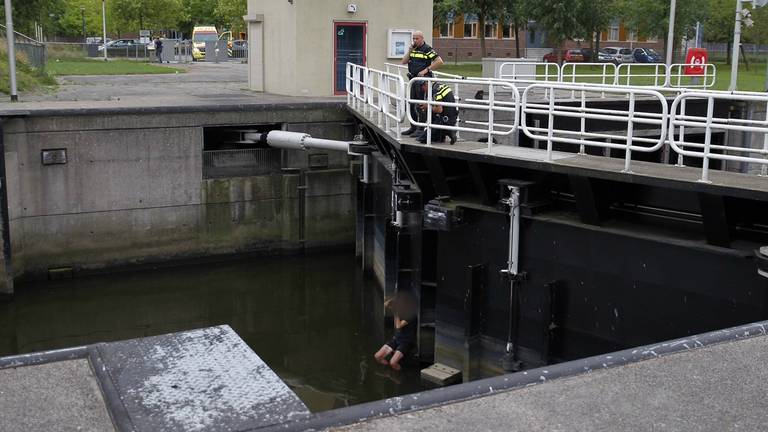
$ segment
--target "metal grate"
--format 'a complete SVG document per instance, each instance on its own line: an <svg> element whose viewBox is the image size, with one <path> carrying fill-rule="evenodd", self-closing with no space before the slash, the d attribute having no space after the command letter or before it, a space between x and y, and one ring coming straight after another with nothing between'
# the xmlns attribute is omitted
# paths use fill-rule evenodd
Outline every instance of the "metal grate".
<svg viewBox="0 0 768 432"><path fill-rule="evenodd" d="M258 148L255 149L217 150L203 152L203 178L224 177L230 177L250 175L263 175L281 170L281 150L269 148Z"/></svg>

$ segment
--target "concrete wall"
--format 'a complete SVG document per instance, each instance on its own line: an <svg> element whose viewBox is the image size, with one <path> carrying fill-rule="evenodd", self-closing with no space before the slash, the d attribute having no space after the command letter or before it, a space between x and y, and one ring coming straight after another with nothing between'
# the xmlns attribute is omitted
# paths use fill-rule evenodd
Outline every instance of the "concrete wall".
<svg viewBox="0 0 768 432"><path fill-rule="evenodd" d="M296 251L314 247L354 246L354 185L346 155L329 154L327 166L319 170L309 168L309 153L284 151L283 170L262 176L203 179L203 126L242 126L284 122L286 129L308 132L325 138L350 139L352 132L346 112L335 104L320 104L316 107L260 109L253 111L148 114L78 115L16 119L6 123L5 136L13 268L16 277L43 275L50 269L93 270L123 265L248 252ZM67 151L67 164L41 165L42 149L63 149Z"/></svg>
<svg viewBox="0 0 768 432"><path fill-rule="evenodd" d="M385 62L398 62L394 59L387 59L388 29L420 29L426 33L427 41L431 42L432 14L432 0L389 0L385 2L377 0L294 0L293 5L286 1L270 1L248 0L248 16L263 15L264 77L264 91L277 94L322 96L333 95L334 45L333 22L362 22L367 24L367 65L382 70ZM357 11L354 15L346 12L349 3L357 4ZM249 74L259 73L257 64L249 65ZM260 90L252 84L252 89Z"/></svg>

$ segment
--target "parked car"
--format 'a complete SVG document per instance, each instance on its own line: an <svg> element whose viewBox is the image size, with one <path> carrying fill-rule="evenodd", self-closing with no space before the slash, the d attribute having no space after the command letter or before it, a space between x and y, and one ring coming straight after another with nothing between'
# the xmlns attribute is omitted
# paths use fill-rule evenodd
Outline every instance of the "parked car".
<svg viewBox="0 0 768 432"><path fill-rule="evenodd" d="M124 48L133 46L138 44L137 40L129 39L117 39L119 40L114 40L107 43L106 46L108 49L119 48ZM99 51L103 51L105 46L101 45L99 48Z"/></svg>
<svg viewBox="0 0 768 432"><path fill-rule="evenodd" d="M567 50L563 56L563 61L571 63L578 62L583 62L584 60L581 50ZM558 56L556 52L552 52L543 56L543 62L550 62L554 63L558 62Z"/></svg>
<svg viewBox="0 0 768 432"><path fill-rule="evenodd" d="M628 48L614 47L606 47L601 49L598 53L598 62L611 62L615 64L628 63L633 63L634 61L632 50Z"/></svg>
<svg viewBox="0 0 768 432"><path fill-rule="evenodd" d="M656 51L650 48L635 48L633 52L634 61L638 63L658 63L662 62L662 56Z"/></svg>
<svg viewBox="0 0 768 432"><path fill-rule="evenodd" d="M583 48L580 50L584 60L584 62L590 62L594 61L594 53L592 49L587 48Z"/></svg>

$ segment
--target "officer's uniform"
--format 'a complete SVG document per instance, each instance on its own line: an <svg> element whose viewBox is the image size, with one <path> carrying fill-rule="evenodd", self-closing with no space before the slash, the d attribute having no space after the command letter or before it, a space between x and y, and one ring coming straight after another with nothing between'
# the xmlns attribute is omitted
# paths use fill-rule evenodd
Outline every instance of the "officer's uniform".
<svg viewBox="0 0 768 432"><path fill-rule="evenodd" d="M408 68L408 79L418 77L421 71L429 67L438 56L431 46L425 42L420 47L412 49L409 55ZM421 89L421 86L412 85L410 97L413 99L426 99ZM412 118L422 121L419 117L419 111L416 104L412 104L410 108L411 110ZM424 76L429 77L433 76L431 70Z"/></svg>
<svg viewBox="0 0 768 432"><path fill-rule="evenodd" d="M458 115L458 108L453 106L442 106L443 111L439 113L432 112L432 125L440 125L455 126ZM432 97L434 101L455 103L456 101L452 90L448 85L441 83L432 83ZM455 142L455 135L454 131L443 129L432 128L431 138L433 142L443 142L446 137L452 137L451 143ZM419 140L426 143L426 134ZM434 111L435 106L431 107Z"/></svg>

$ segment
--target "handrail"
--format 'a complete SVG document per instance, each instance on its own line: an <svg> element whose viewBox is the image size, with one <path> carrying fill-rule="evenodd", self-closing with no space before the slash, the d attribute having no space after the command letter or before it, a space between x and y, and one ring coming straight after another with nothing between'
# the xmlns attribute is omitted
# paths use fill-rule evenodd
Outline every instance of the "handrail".
<svg viewBox="0 0 768 432"><path fill-rule="evenodd" d="M711 160L759 165L761 175L768 175L768 119L743 119L722 117L714 110L717 102L733 101L756 102L768 108L768 94L756 92L733 92L653 86L604 85L588 83L527 82L524 91L519 91L515 82L488 78L415 78L405 82L401 75L348 63L346 71L347 103L354 109L373 120L374 112L386 132L400 139L399 130L406 117L412 125L426 127L428 145L432 145L432 133L434 129L483 134L487 138L488 152L492 151L494 137L513 135L520 128L524 135L535 141L546 142L546 161L552 161L555 147L578 146L578 154L585 154L586 146L624 152L623 172L632 172L632 153L653 153L667 148L678 155L678 165L682 165L686 158L702 159L701 182L709 182ZM410 96L412 87L421 81L442 83L453 86L466 85L474 92L480 89L487 98L460 98L456 91L456 102L432 101L432 85L428 86L426 101ZM471 110L482 113L479 120L461 121L452 126L432 124L434 106L450 106L465 112ZM588 100L597 93L612 95L623 102L623 108L588 105ZM716 133L745 134L752 146L739 147L716 141ZM407 108L410 104L422 105L428 114L425 121L419 122ZM685 111L692 100L706 101L706 113ZM566 66L564 78L576 74L578 66ZM615 130L606 130L606 123L617 123ZM533 115L542 120L540 124L532 121ZM564 124L578 125L570 130ZM670 107L667 98L674 98ZM696 139L690 132L695 129Z"/></svg>
<svg viewBox="0 0 768 432"><path fill-rule="evenodd" d="M768 109L768 95L759 93L730 93L701 91L684 93L675 98L670 108L669 121L669 145L680 157L678 165L682 165L684 156L702 159L702 169L701 182L709 183L709 170L710 160L734 161L757 164L761 165L761 175L766 175L768 170L768 119L760 120L715 117L714 110L715 100L732 101L754 101L764 103ZM712 135L715 130L734 132L743 132L750 135L755 134L763 136L763 148L740 147L724 144L716 144L712 142ZM685 110L685 102L691 98L707 99L707 111L706 116L687 114ZM704 143L685 141L685 130L688 127L705 129ZM680 133L675 133L677 127ZM748 155L760 155L755 157Z"/></svg>
<svg viewBox="0 0 768 432"><path fill-rule="evenodd" d="M506 62L501 64L498 78L501 80L509 80L517 82L529 83L542 82L559 82L561 78L560 66L556 63L540 62ZM539 68L543 68L543 73L539 73ZM533 71L531 74L531 68Z"/></svg>
<svg viewBox="0 0 768 432"><path fill-rule="evenodd" d="M636 86L642 86L663 87L667 85L668 79L668 69L665 63L620 63L616 69L616 78L615 82L617 85ZM653 84L646 84L649 78L653 79ZM633 79L640 79L641 83L633 82ZM632 72L638 70L649 71L644 73L640 72Z"/></svg>
<svg viewBox="0 0 768 432"><path fill-rule="evenodd" d="M687 88L693 88L708 89L714 86L716 81L716 64L706 63L704 64L671 64L668 70L667 86L678 88L684 87ZM704 67L703 75L685 75L685 68L689 67ZM684 83L682 78L687 78L690 80L697 77L703 81L699 83L694 83L692 82Z"/></svg>
<svg viewBox="0 0 768 432"><path fill-rule="evenodd" d="M492 149L494 136L504 136L509 135L517 131L519 119L519 92L516 86L512 83L495 80L481 79L468 79L464 80L433 78L417 78L409 81L407 87L406 94L410 95L411 87L421 80L429 83L436 82L447 84L455 84L458 80L463 84L486 87L488 88L488 100L474 99L467 99L463 102L432 101L432 84L428 85L426 100L415 99L408 96L407 102L421 105L426 107L426 122L420 122L412 117L410 110L406 113L411 124L427 128L427 145L431 145L431 129L438 129L486 134L489 154ZM454 126L432 124L432 118L433 106L455 107L458 109L487 111L487 121L465 121L462 123L481 127ZM495 114L504 112L513 113L512 125L496 121ZM497 99L496 94L500 88L505 90L504 95L510 94L512 100Z"/></svg>
<svg viewBox="0 0 768 432"><path fill-rule="evenodd" d="M594 63L571 63L565 62L561 68L561 77L560 81L564 83L583 83L578 79L585 78L589 80L584 83L590 83L604 85L612 85L616 84L616 65L610 62ZM597 67L603 70L598 73L577 73L581 69L585 69L589 68L590 71ZM591 82L593 78L599 78L601 82L597 83Z"/></svg>
<svg viewBox="0 0 768 432"><path fill-rule="evenodd" d="M553 143L580 145L580 153L584 153L584 145L625 151L625 163L624 172L631 172L631 155L632 151L643 152L655 152L664 145L666 136L667 102L662 94L653 90L623 87L543 83L536 83L528 86L523 92L522 99L520 128L530 139L547 141L547 160L552 161ZM586 93L595 91L628 96L629 101L627 110L595 108L586 107ZM606 132L588 132L586 120L605 122L615 122L626 123L626 134ZM554 95L557 90L573 91L581 93L581 102L580 106L558 104ZM659 139L635 136L635 125L645 125L658 126L661 131ZM638 111L636 104L638 95L653 98L659 101L658 110ZM581 128L577 131L555 128L557 119L579 119ZM527 117L533 114L547 115L547 127L528 126ZM551 96L542 102L530 100L530 94L538 89L542 89ZM624 145L614 141L625 141Z"/></svg>

